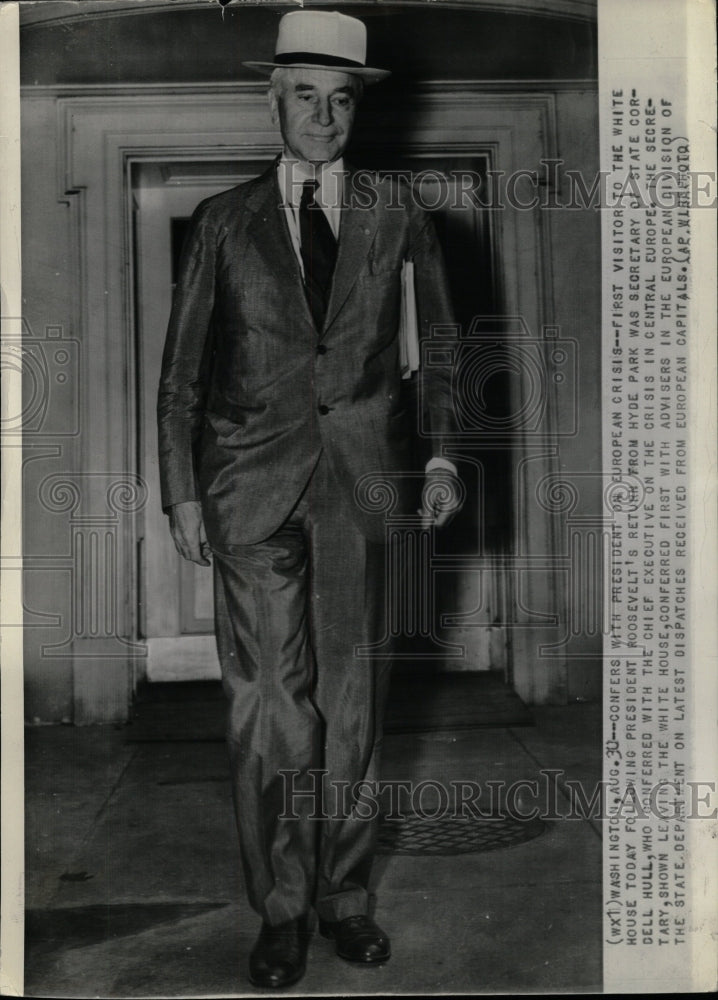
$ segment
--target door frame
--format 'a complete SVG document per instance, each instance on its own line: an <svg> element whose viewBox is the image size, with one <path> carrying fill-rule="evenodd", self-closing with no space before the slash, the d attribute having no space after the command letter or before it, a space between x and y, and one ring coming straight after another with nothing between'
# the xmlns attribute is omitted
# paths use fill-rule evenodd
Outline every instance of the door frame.
<svg viewBox="0 0 718 1000"><path fill-rule="evenodd" d="M167 85L66 88L56 96L58 146L57 197L70 208L77 265L69 276L77 298L79 331L85 362L81 375L82 423L77 475L100 468L137 480L136 355L133 339L134 296L131 266L131 164L139 158L215 160L270 157L279 151L279 139L267 112L265 83L213 85ZM523 154L526 135L531 134L539 159L556 157L555 92L528 82L465 81L419 85L401 101L412 105L413 133L405 136L407 148L430 141L440 149L463 141L475 149L493 148L496 165L508 172L529 166ZM555 520L548 511L522 503L518 527L519 551L543 553L536 570L519 573L522 589L515 602L518 616L513 637L514 663L512 682L519 695L530 703L560 703L566 699L566 658L560 651L560 623L565 620L565 584L549 558L556 549ZM72 638L74 697L83 704L83 722L126 718L134 686L143 673L144 651L138 648L137 506L130 506L123 521L117 561L117 637L121 647L110 657L94 636L80 633ZM533 315L540 324L552 322L551 236L548 212L532 221L525 212L506 212L500 236L499 259L517 261L504 270L504 297L510 312ZM557 468L557 447L550 444L537 450L519 442L526 497ZM537 276L530 289L519 278L519 254L530 255ZM380 132L387 108L365 119L358 133ZM558 423L553 396L546 404L546 435ZM554 644L559 652L539 663L541 649ZM537 617L532 609L545 606L549 609ZM118 414L124 433L116 433Z"/></svg>
<svg viewBox="0 0 718 1000"><path fill-rule="evenodd" d="M203 160L169 161L156 153L133 155L129 163L133 219L129 269L133 277L135 337L137 356L138 463L152 495L159 491L159 473L146 462L152 448L156 453L155 392L159 370L154 370L162 344L153 344L151 398L148 394L145 336L157 336L169 317L170 220L180 214L189 217L200 200L255 176L271 162L271 158L207 163ZM146 671L140 678L153 682L215 680L221 679L212 623L194 631L184 631L184 609L196 568L176 555L161 511L144 506L138 540L138 578L142 638L147 648ZM432 669L497 672L509 682L511 674L508 616L507 583L500 558L483 559L488 571L477 574L472 564L463 575L460 567L441 569L442 556L434 552L432 559L437 575L452 579L451 600L444 600L445 613L435 609L431 643L394 653L396 659L431 661ZM401 170L428 171L430 185L436 171L474 169L477 159L493 170L492 149L478 148L472 142L422 143L401 151ZM494 213L473 206L481 214L487 242L482 255L471 259L482 264L490 259L491 301L498 304L502 286ZM173 593L177 587L177 602L149 607L146 597L164 584ZM362 148L369 161L384 160L385 146L367 144ZM454 181L444 200L447 206L458 207L458 181ZM482 487L485 481L478 473L479 461L465 455L463 460L476 468ZM163 277L153 269L158 258L166 262ZM407 632L417 625L406 622ZM478 541L469 535L469 544ZM453 161L449 168L443 161Z"/></svg>

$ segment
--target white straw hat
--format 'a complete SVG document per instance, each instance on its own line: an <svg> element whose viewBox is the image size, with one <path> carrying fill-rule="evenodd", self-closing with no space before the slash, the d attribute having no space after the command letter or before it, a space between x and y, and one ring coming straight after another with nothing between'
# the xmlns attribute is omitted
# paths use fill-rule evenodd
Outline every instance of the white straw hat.
<svg viewBox="0 0 718 1000"><path fill-rule="evenodd" d="M368 84L377 82L390 75L390 71L366 67L366 27L362 21L335 11L303 11L289 12L280 19L274 62L245 62L246 66L269 76L275 68L286 67L337 70L360 76Z"/></svg>

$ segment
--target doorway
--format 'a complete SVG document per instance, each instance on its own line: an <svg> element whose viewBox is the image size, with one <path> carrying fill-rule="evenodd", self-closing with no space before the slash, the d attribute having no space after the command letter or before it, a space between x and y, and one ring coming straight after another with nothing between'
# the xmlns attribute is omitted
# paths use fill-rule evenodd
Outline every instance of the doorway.
<svg viewBox="0 0 718 1000"><path fill-rule="evenodd" d="M190 215L201 200L254 177L267 167L268 158L206 162L139 160L133 164L131 176L135 273L135 314L138 397L138 450L140 474L146 479L151 497L159 497L155 410L162 351L180 250ZM473 448L470 455L455 456L468 493L464 509L447 531L436 534L436 554L448 561L466 551L494 558L494 569L476 574L455 569L436 574L435 632L454 653L445 663L438 659L423 663L425 673L446 669L490 672L503 680L509 669L508 629L510 597L500 558L510 549L512 497L510 448ZM175 549L158 502L147 504L140 533L140 629L148 649L146 680L155 682L215 680L220 676L213 636L212 570L183 561ZM411 176L422 206L438 206L432 213L445 257L457 323L467 332L476 317L501 314L501 283L492 213L458 196L463 176L485 177L491 166L489 154L475 151L454 155L418 152L399 158L382 151L367 150L367 166ZM500 414L511 392L508 372L499 365L484 386L486 413ZM454 625L440 625L450 615Z"/></svg>

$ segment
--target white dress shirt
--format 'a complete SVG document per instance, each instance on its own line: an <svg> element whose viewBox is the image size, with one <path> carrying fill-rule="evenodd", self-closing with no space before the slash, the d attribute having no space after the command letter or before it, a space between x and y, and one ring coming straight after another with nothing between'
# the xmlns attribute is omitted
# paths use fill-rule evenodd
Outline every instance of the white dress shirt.
<svg viewBox="0 0 718 1000"><path fill-rule="evenodd" d="M331 163L322 164L316 167L288 158L285 153L281 158L278 165L278 182L292 243L303 277L304 267L301 252L299 213L304 181L316 180L319 185L315 192L315 201L323 210L335 238L339 237L344 166L342 157Z"/></svg>

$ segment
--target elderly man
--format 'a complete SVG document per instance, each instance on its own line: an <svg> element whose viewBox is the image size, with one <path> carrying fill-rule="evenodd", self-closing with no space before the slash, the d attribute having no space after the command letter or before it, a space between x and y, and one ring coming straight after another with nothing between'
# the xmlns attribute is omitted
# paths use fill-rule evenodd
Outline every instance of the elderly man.
<svg viewBox="0 0 718 1000"><path fill-rule="evenodd" d="M305 969L310 911L317 910L320 932L334 939L339 957L371 964L389 959L389 939L368 914L368 883L377 825L362 818L351 791L361 781L375 781L389 666L361 654L382 636L384 522L356 488L366 474L384 474L406 512L417 511L406 488L411 458L411 416L402 403L399 336L403 262L415 267L419 337L452 320L441 259L431 223L408 196L397 210L388 181L358 179L343 159L363 86L389 74L365 66L366 32L362 22L335 12L299 10L281 18L274 63L247 64L271 74L270 110L284 141L283 155L258 179L202 202L195 211L185 248L166 342L158 405L163 502L177 548L185 558L205 565L214 558L217 645L229 705L228 739L241 852L249 900L263 921L249 964L249 979L258 986L281 987L297 981ZM450 372L438 364L420 374L435 454L425 471L428 480L454 475L453 466L441 458L441 434L452 430ZM449 509L426 511L437 527L449 520Z"/></svg>

